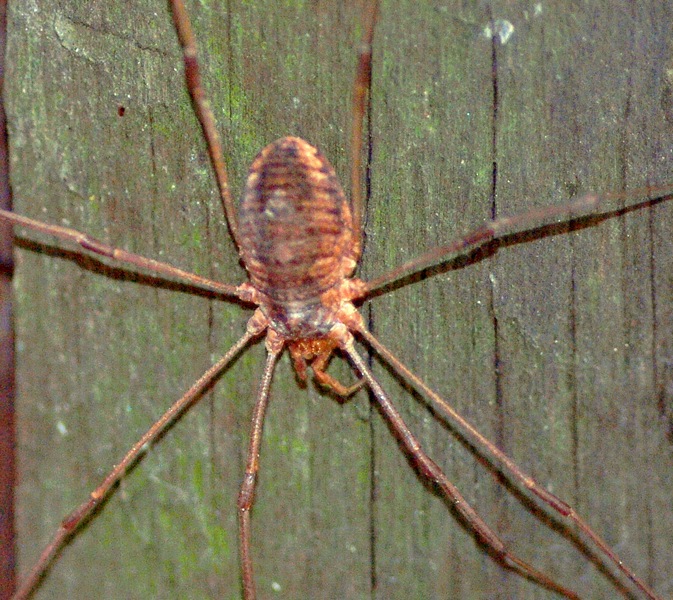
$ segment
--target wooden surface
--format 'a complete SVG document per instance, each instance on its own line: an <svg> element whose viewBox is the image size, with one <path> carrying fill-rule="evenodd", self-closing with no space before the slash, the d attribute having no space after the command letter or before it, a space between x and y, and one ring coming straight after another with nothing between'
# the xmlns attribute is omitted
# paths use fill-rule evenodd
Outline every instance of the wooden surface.
<svg viewBox="0 0 673 600"><path fill-rule="evenodd" d="M16 476L15 375L13 300L13 233L11 225L4 223L0 225L0 598L7 596L13 591L15 585L16 555L17 551L14 506L15 508ZM9 174L9 162L7 120L4 105L0 107L0 208L10 211L12 202ZM0 85L4 83L6 36L6 2L0 2Z"/></svg>
<svg viewBox="0 0 673 600"><path fill-rule="evenodd" d="M362 308L376 335L543 485L569 502L663 598L673 597L673 308L673 203L669 201L579 228L508 239L496 250L375 299ZM373 157L363 276L370 277L483 223L486 218L565 201L576 192L619 190L673 182L673 16L668 0L648 2L537 3L384 3L375 42L373 106ZM63 2L32 1L10 5L7 94L16 211L47 221L68 224L112 243L230 283L245 279L227 235L204 149L181 79L181 62L165 1L160 0ZM17 252L20 471L19 504L20 568L26 569L66 513L79 503L156 417L243 332L248 312L238 306L190 296L38 244ZM299 389L285 356L275 377L262 454L261 485L254 513L254 554L260 598L552 598L552 594L497 567L453 518L446 505L420 482L363 393L343 407L311 386ZM261 344L241 357L210 394L153 449L55 565L37 598L239 598L235 504L263 352ZM208 89L223 135L235 194L260 147L285 134L301 135L321 148L347 183L351 85L359 27L358 7L334 2L189 3L202 53ZM518 554L590 599L617 598L614 581L577 547L508 493L459 440L377 365L386 387L430 454ZM513 26L512 36L494 44L486 29L492 18ZM335 359L332 370L345 382L353 376Z"/></svg>

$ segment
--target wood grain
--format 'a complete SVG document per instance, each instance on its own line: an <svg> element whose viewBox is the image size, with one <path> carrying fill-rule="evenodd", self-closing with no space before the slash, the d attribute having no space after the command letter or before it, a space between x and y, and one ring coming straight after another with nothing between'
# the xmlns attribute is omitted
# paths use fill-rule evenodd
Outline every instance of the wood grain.
<svg viewBox="0 0 673 600"><path fill-rule="evenodd" d="M673 424L671 355L673 351L672 205L671 201L568 231L513 238L431 277L375 299L362 309L377 335L547 488L570 502L664 598L672 596ZM483 223L487 217L565 201L576 192L618 190L673 182L671 85L673 17L669 2L629 3L384 3L375 41L371 183L362 275L374 275ZM79 229L110 242L232 284L245 280L230 243L199 131L182 84L179 52L165 2L34 2L10 4L7 93L17 211ZM18 309L20 481L18 506L21 568L26 569L65 513L78 504L149 424L242 333L247 312L241 308L151 285L139 278L38 245L19 250ZM258 585L261 598L549 598L551 594L498 568L455 521L446 506L418 480L364 393L342 407L313 388L299 389L285 355L274 380L262 458L261 486L253 518ZM263 353L260 345L239 360L213 391L155 447L57 563L37 598L239 598L235 502ZM283 135L299 135L322 149L348 188L348 130L358 28L358 2L232 3L189 3L203 58L206 82L224 138L233 189L240 192L249 163L262 146ZM383 369L377 368L396 403L433 458L519 554L588 598L616 597L614 582L585 554L504 490L481 462ZM485 31L492 18L512 23L512 36L494 44ZM335 359L332 371L344 382L353 376Z"/></svg>

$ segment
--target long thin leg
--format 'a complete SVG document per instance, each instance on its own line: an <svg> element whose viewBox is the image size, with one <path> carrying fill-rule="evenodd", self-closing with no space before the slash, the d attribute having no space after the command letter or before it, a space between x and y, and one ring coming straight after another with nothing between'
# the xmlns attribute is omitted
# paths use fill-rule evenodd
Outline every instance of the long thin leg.
<svg viewBox="0 0 673 600"><path fill-rule="evenodd" d="M189 92L196 115L201 125L206 141L210 159L215 175L225 215L230 232L238 250L240 246L240 241L234 204L231 196L221 142L213 113L201 82L200 70L197 55L197 47L188 15L182 0L171 0L172 13L175 27L183 52L186 85Z"/></svg>
<svg viewBox="0 0 673 600"><path fill-rule="evenodd" d="M358 257L362 250L362 226L363 214L361 184L362 145L363 123L366 112L367 102L371 87L372 43L378 14L379 0L372 0L367 4L363 20L364 26L363 36L360 45L358 57L358 63L354 85L353 95L351 137L351 202L353 213L355 239L354 243Z"/></svg>
<svg viewBox="0 0 673 600"><path fill-rule="evenodd" d="M350 334L341 347L354 365L360 372L373 392L385 416L399 440L404 446L419 472L430 481L437 485L445 499L450 501L457 512L487 548L493 557L504 567L516 572L569 599L579 599L578 595L562 586L509 551L504 543L467 502L456 487L451 483L437 464L428 457L387 396L365 362L354 348L353 338Z"/></svg>
<svg viewBox="0 0 673 600"><path fill-rule="evenodd" d="M115 485L142 456L156 439L177 419L196 402L246 345L261 332L249 326L247 331L229 350L226 354L197 380L188 391L161 416L127 453L123 458L110 472L99 486L90 494L89 498L64 519L47 547L45 548L14 596L12 600L22 600L29 597L47 572L53 560L76 532L80 525L90 517L98 505L110 496Z"/></svg>
<svg viewBox="0 0 673 600"><path fill-rule="evenodd" d="M366 298L396 281L412 275L432 266L480 247L495 239L547 225L583 217L591 217L598 220L623 213L668 198L673 192L672 186L658 187L649 186L623 193L587 194L579 197L569 203L538 208L510 217L502 217L489 222L447 245L435 248L367 282L362 298ZM596 209L603 209L610 212L595 214Z"/></svg>
<svg viewBox="0 0 673 600"><path fill-rule="evenodd" d="M269 399L269 391L274 369L278 356L284 347L282 341L272 338L272 331L267 339L268 356L252 418L252 424L246 468L238 499L239 531L239 546L244 600L255 600L256 596L251 551L251 517L250 512L253 505L259 467L259 458L264 418Z"/></svg>
<svg viewBox="0 0 673 600"><path fill-rule="evenodd" d="M56 238L76 243L83 249L98 255L121 262L134 265L146 270L173 278L205 290L235 297L240 297L235 286L220 283L182 270L165 263L144 257L106 244L84 233L69 228L45 223L5 210L0 210L0 218L10 222Z"/></svg>
<svg viewBox="0 0 673 600"><path fill-rule="evenodd" d="M397 372L432 402L449 421L464 432L479 447L484 447L511 477L562 516L574 523L627 578L651 600L661 600L652 589L635 574L608 545L575 511L571 506L542 487L531 477L523 472L513 461L478 431L442 398L427 386L369 332L361 327L358 332L373 349Z"/></svg>

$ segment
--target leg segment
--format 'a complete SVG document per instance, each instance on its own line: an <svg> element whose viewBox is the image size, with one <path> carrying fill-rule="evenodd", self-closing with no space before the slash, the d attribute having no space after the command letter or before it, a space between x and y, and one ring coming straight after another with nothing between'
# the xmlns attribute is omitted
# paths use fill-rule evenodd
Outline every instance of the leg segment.
<svg viewBox="0 0 673 600"><path fill-rule="evenodd" d="M353 212L355 243L359 256L362 250L362 221L363 215L361 185L362 144L363 124L367 108L367 102L371 87L372 46L375 27L378 14L378 0L370 0L364 11L364 30L358 56L358 64L353 93L351 137L351 207Z"/></svg>
<svg viewBox="0 0 673 600"><path fill-rule="evenodd" d="M65 518L49 544L44 550L14 596L12 600L23 600L29 597L47 572L53 560L77 531L81 524L88 519L96 508L112 493L115 486L130 468L134 466L151 445L166 429L172 423L201 398L203 394L239 353L259 332L249 331L240 338L220 360L214 365L176 402L159 418L110 472L99 486L91 493L89 498Z"/></svg>
<svg viewBox="0 0 673 600"><path fill-rule="evenodd" d="M440 264L460 255L465 255L493 240L512 236L517 233L528 232L586 217L602 220L671 198L671 186L656 187L650 186L623 193L587 194L576 197L568 203L533 209L511 217L501 217L487 223L445 246L439 246L385 273L366 283L366 290L362 298L370 297L384 288L423 270L431 266Z"/></svg>
<svg viewBox="0 0 673 600"><path fill-rule="evenodd" d="M211 280L182 270L165 263L144 257L104 243L84 233L69 228L45 223L5 210L0 210L0 219L10 222L53 237L78 244L82 249L107 258L136 266L151 272L166 276L199 288L205 290L222 294L232 297L240 297L236 287Z"/></svg>
<svg viewBox="0 0 673 600"><path fill-rule="evenodd" d="M236 217L236 210L231 195L220 137L217 130L214 116L202 85L198 60L196 42L183 0L171 0L170 4L172 9L174 24L183 52L186 85L191 97L195 113L201 125L206 142L210 159L216 178L225 215L231 235L238 250L240 243Z"/></svg>
<svg viewBox="0 0 673 600"><path fill-rule="evenodd" d="M479 432L442 398L427 386L369 332L363 327L359 327L358 331L366 341L391 367L425 396L447 418L450 423L459 429L478 447L486 450L509 476L563 517L568 519L597 546L610 563L617 568L650 600L661 600L652 589L633 572L596 532L579 516L571 506L542 487L489 440Z"/></svg>
<svg viewBox="0 0 673 600"><path fill-rule="evenodd" d="M431 460L421 447L418 441L409 429L369 369L366 363L354 348L352 335L341 346L355 367L360 371L377 400L385 416L398 439L403 445L421 475L436 485L445 499L451 503L464 522L487 548L496 561L504 567L536 582L543 587L554 591L565 598L579 600L579 596L572 591L562 586L509 551L503 542L468 503L435 462Z"/></svg>
<svg viewBox="0 0 673 600"><path fill-rule="evenodd" d="M283 347L281 340L272 339L270 331L267 341L268 356L257 399L253 412L252 425L245 475L240 490L238 500L239 528L239 545L243 590L243 596L245 600L255 600L256 594L253 573L251 550L251 519L250 512L253 504L259 466L259 458L264 418L269 399L269 391L274 369L278 357Z"/></svg>

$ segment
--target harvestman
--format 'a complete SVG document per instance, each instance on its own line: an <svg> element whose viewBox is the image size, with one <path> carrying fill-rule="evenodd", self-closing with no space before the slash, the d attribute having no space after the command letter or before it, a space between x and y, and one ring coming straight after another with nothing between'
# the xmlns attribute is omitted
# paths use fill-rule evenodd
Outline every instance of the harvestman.
<svg viewBox="0 0 673 600"><path fill-rule="evenodd" d="M2 210L0 216L15 224L79 244L82 249L257 306L244 335L149 429L83 504L64 519L58 531L20 587L15 598L25 598L35 590L57 554L154 440L179 416L192 405L248 344L265 336L267 359L254 411L247 463L238 501L240 558L244 597L248 600L256 598L251 553L251 515L257 478L263 424L273 372L280 353L287 347L300 380L306 380L309 365L317 382L344 398L363 385L367 386L420 475L433 484L500 565L568 598L580 598L576 593L560 585L511 552L454 487L435 462L426 455L353 344L356 334L404 379L430 401L440 413L490 455L508 477L573 524L592 542L607 563L617 568L649 599L658 597L566 503L538 485L412 373L368 331L353 302L360 303L401 278L456 255L467 253L498 237L593 211L606 199L621 198L616 195L583 196L566 205L531 211L519 216L494 220L447 246L436 249L368 282L352 277L362 252L362 204L360 184L363 124L371 78L372 43L378 9L376 0L368 6L354 89L351 149L351 199L348 203L329 163L313 146L298 138L285 137L265 147L253 162L245 188L238 219L230 193L220 140L201 84L194 37L182 0L171 0L174 22L184 54L186 83L205 136L229 229L249 276L249 282L236 286L219 283L110 246L74 230L46 224ZM338 348L349 358L360 380L348 388L325 372L331 354ZM647 189L642 194L649 197L658 191Z"/></svg>

